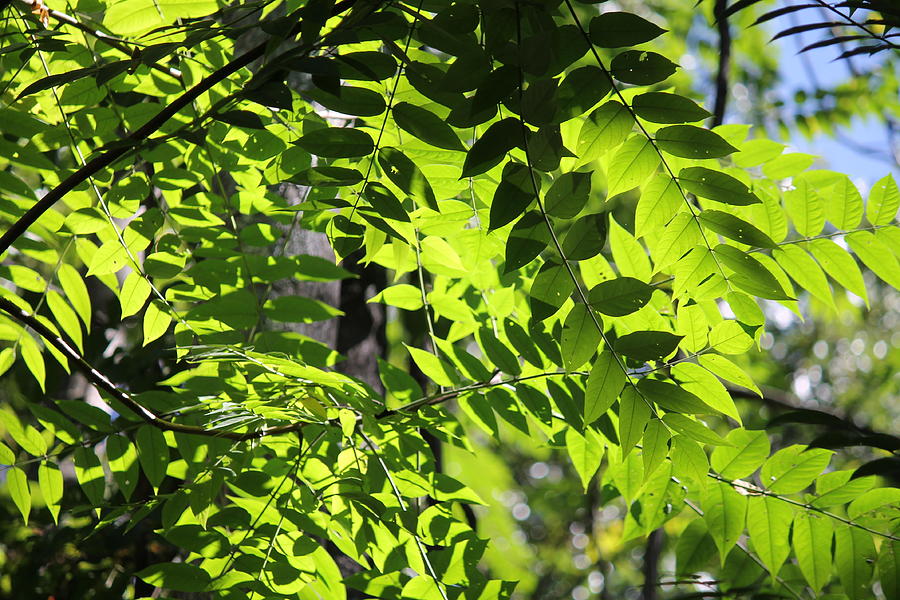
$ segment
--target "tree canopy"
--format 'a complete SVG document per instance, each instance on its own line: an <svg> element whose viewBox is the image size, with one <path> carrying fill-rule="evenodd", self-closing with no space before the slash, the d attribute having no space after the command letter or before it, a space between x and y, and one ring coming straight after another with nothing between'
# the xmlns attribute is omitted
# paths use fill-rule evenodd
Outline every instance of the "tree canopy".
<svg viewBox="0 0 900 600"><path fill-rule="evenodd" d="M775 140L779 127L726 123L729 86L738 79L763 100L776 76L761 28L776 21L776 38L823 32L804 52L839 49L839 64L867 55L873 62L841 89L818 89L812 114L777 115L781 131L831 131L854 116L872 113L891 130L900 113L895 62L900 11L886 0L800 2L780 8L769 2L584 2L572 0L276 0L227 4L216 0L82 0L65 4L0 1L0 515L0 595L18 598L255 598L424 600L534 598L759 598L900 599L900 451L898 394L900 279L900 189L888 173L866 187ZM677 64L691 43L702 46L711 93ZM793 396L784 379L801 370L808 389ZM871 84L872 97L855 101L849 92ZM698 27L719 43L689 41ZM897 163L889 143L877 150Z"/></svg>

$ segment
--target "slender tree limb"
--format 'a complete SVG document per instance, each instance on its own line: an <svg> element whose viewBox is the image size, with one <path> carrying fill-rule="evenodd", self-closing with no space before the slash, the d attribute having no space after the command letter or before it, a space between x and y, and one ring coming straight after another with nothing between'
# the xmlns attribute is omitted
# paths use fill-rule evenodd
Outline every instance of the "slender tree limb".
<svg viewBox="0 0 900 600"><path fill-rule="evenodd" d="M211 73L167 105L144 125L133 132L113 147L88 162L50 191L37 202L0 237L0 255L6 252L13 243L39 218L69 192L102 169L112 164L158 129L172 117L204 93L231 75L265 55L269 44L265 41ZM357 0L345 0L335 5L332 15L340 14L352 8ZM292 28L291 36L300 31L302 20ZM305 51L309 52L314 48L315 44L306 44Z"/></svg>
<svg viewBox="0 0 900 600"><path fill-rule="evenodd" d="M661 555L663 542L663 530L659 528L651 532L647 539L643 560L643 569L644 581L642 592L641 600L657 600L659 587L659 560Z"/></svg>
<svg viewBox="0 0 900 600"><path fill-rule="evenodd" d="M727 0L716 0L714 8L714 16L719 37L719 58L716 79L716 92L713 115L713 127L723 124L726 110L729 82L729 74L731 62L731 53L732 39L726 12Z"/></svg>

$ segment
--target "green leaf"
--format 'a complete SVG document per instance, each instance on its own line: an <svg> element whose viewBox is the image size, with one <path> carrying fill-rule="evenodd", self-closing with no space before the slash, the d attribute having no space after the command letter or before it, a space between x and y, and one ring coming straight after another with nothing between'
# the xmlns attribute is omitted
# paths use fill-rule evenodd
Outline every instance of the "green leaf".
<svg viewBox="0 0 900 600"><path fill-rule="evenodd" d="M489 231L505 226L525 213L528 208L536 199L535 188L539 189L538 179L533 179L532 171L525 165L510 161L504 165L501 180L496 189L491 203Z"/></svg>
<svg viewBox="0 0 900 600"><path fill-rule="evenodd" d="M681 414L673 412L665 414L662 418L665 424L675 431L691 438L703 444L714 445L728 445L728 443L705 424Z"/></svg>
<svg viewBox="0 0 900 600"><path fill-rule="evenodd" d="M877 565L881 587L886 598L900 597L900 542L893 540L886 540L881 543Z"/></svg>
<svg viewBox="0 0 900 600"><path fill-rule="evenodd" d="M569 72L564 78L557 89L556 98L557 111L555 121L562 122L582 115L608 94L612 88L612 84L605 72L596 66L589 65L577 68Z"/></svg>
<svg viewBox="0 0 900 600"><path fill-rule="evenodd" d="M885 506L900 504L900 488L886 487L884 488L878 488L869 490L855 498L848 507L848 515L851 519L855 519L860 516L878 509Z"/></svg>
<svg viewBox="0 0 900 600"><path fill-rule="evenodd" d="M832 292L828 284L825 274L821 268L810 255L796 245L785 245L773 251L772 256L776 261L798 285L828 306L836 309Z"/></svg>
<svg viewBox="0 0 900 600"><path fill-rule="evenodd" d="M544 198L544 208L548 214L562 218L573 218L584 208L588 201L591 193L591 172L567 172L558 177L547 191Z"/></svg>
<svg viewBox="0 0 900 600"><path fill-rule="evenodd" d="M623 336L617 339L614 345L616 351L630 358L643 362L665 358L674 352L683 336L678 336L665 331L638 331Z"/></svg>
<svg viewBox="0 0 900 600"><path fill-rule="evenodd" d="M420 289L408 284L396 284L383 290L367 301L370 302L378 302L406 310L413 311L421 309L423 305L422 294Z"/></svg>
<svg viewBox="0 0 900 600"><path fill-rule="evenodd" d="M635 96L632 102L632 108L638 116L653 123L670 124L690 123L700 121L713 115L690 99L677 94L661 92L648 92Z"/></svg>
<svg viewBox="0 0 900 600"><path fill-rule="evenodd" d="M608 197L612 197L640 185L653 174L660 162L660 158L650 141L642 135L634 135L625 142L610 160L607 171Z"/></svg>
<svg viewBox="0 0 900 600"><path fill-rule="evenodd" d="M642 281L650 281L652 272L649 258L643 246L624 228L618 224L610 214L609 239L611 252L618 272L627 277L633 277Z"/></svg>
<svg viewBox="0 0 900 600"><path fill-rule="evenodd" d="M691 125L673 125L659 129L656 133L656 144L664 151L675 156L686 158L700 159L720 158L738 150L719 135L707 129Z"/></svg>
<svg viewBox="0 0 900 600"><path fill-rule="evenodd" d="M749 294L775 300L788 300L792 299L784 290L773 274L758 260L746 253L731 246L720 244L714 248L714 252L722 263L733 272L727 279Z"/></svg>
<svg viewBox="0 0 900 600"><path fill-rule="evenodd" d="M550 235L547 224L542 214L537 211L528 211L513 226L507 239L505 251L505 263L504 272L508 273L527 265L540 255L550 241Z"/></svg>
<svg viewBox="0 0 900 600"><path fill-rule="evenodd" d="M433 190L428 180L416 164L397 148L385 147L379 149L377 157L379 165L387 177L399 188L413 198L418 205L439 211L437 201Z"/></svg>
<svg viewBox="0 0 900 600"><path fill-rule="evenodd" d="M410 223L410 218L401 203L387 187L377 182L370 182L365 188L362 195L382 218L395 220Z"/></svg>
<svg viewBox="0 0 900 600"><path fill-rule="evenodd" d="M686 435L676 435L672 439L671 457L674 469L679 473L693 479L700 489L706 488L709 466L707 455L698 443Z"/></svg>
<svg viewBox="0 0 900 600"><path fill-rule="evenodd" d="M860 297L868 304L868 299L865 284L859 268L856 262L848 252L829 239L817 239L809 242L809 250L827 274L849 291Z"/></svg>
<svg viewBox="0 0 900 600"><path fill-rule="evenodd" d="M607 213L602 213L586 214L574 221L562 242L562 248L563 254L567 260L586 260L600 253L606 242L607 232Z"/></svg>
<svg viewBox="0 0 900 600"><path fill-rule="evenodd" d="M847 243L865 265L879 277L894 288L900 289L900 265L896 256L885 243L868 231L857 231L846 236Z"/></svg>
<svg viewBox="0 0 900 600"><path fill-rule="evenodd" d="M58 524L58 517L60 509L60 505L63 495L63 477L58 465L47 461L42 461L38 469L38 477L39 485L43 499L51 513L53 517L54 522Z"/></svg>
<svg viewBox="0 0 900 600"><path fill-rule="evenodd" d="M521 367L517 358L508 347L501 342L496 336L490 328L482 327L477 332L478 343L484 352L486 357L497 367L503 372L507 373L513 376L518 376L521 372Z"/></svg>
<svg viewBox="0 0 900 600"><path fill-rule="evenodd" d="M900 208L900 191L892 175L888 174L873 185L870 191L866 207L866 218L873 225L887 225L894 221Z"/></svg>
<svg viewBox="0 0 900 600"><path fill-rule="evenodd" d="M638 382L638 389L647 399L655 403L668 412L674 412L690 414L709 414L713 412L712 408L694 394L677 385L662 381L645 377Z"/></svg>
<svg viewBox="0 0 900 600"><path fill-rule="evenodd" d="M751 140L746 142L740 146L740 152L736 153L732 158L736 166L743 168L754 167L762 164L779 156L787 146L767 139L762 138Z"/></svg>
<svg viewBox="0 0 900 600"><path fill-rule="evenodd" d="M615 279L604 281L597 284L589 291L589 302L594 309L603 314L617 317L630 314L640 309L648 303L654 290L651 286L637 279L630 277L620 277Z"/></svg>
<svg viewBox="0 0 900 600"><path fill-rule="evenodd" d="M828 201L825 205L826 218L838 229L849 230L856 228L860 224L863 214L863 201L860 193L848 176L844 175L839 180L830 190Z"/></svg>
<svg viewBox="0 0 900 600"><path fill-rule="evenodd" d="M835 531L835 541L834 564L845 593L853 600L865 600L873 597L870 585L873 573L873 565L876 558L876 552L871 534L858 528L839 524Z"/></svg>
<svg viewBox="0 0 900 600"><path fill-rule="evenodd" d="M94 75L96 72L96 68L92 67L85 68L73 69L64 73L55 74L49 75L31 83L24 88L16 97L17 100L29 95L52 88L56 88L64 84Z"/></svg>
<svg viewBox="0 0 900 600"><path fill-rule="evenodd" d="M566 370L575 371L591 358L597 350L601 340L601 334L594 322L590 312L590 308L581 303L576 303L571 309L564 322L561 339L561 353Z"/></svg>
<svg viewBox="0 0 900 600"><path fill-rule="evenodd" d="M182 592L203 592L210 583L210 575L204 570L196 566L186 563L159 563L148 567L135 574L138 578L150 585L166 590Z"/></svg>
<svg viewBox="0 0 900 600"><path fill-rule="evenodd" d="M747 511L747 529L752 546L773 577L777 575L790 552L790 548L786 534L790 529L793 518L793 511L792 506L779 499L769 496L754 496L749 499Z"/></svg>
<svg viewBox="0 0 900 600"><path fill-rule="evenodd" d="M218 3L214 0L199 0L195 1L177 0L122 0L110 6L103 19L103 24L117 35L130 35L146 31L160 25L171 23L180 18L187 18L207 16L215 12L218 8Z"/></svg>
<svg viewBox="0 0 900 600"><path fill-rule="evenodd" d="M584 424L589 426L606 413L616 400L621 392L626 380L625 374L612 352L608 351L601 351L592 366L585 387L584 410Z"/></svg>
<svg viewBox="0 0 900 600"><path fill-rule="evenodd" d="M154 489L158 489L166 475L167 468L169 463L169 449L163 432L157 428L150 425L143 425L137 429L135 440L139 462L142 469Z"/></svg>
<svg viewBox="0 0 900 600"><path fill-rule="evenodd" d="M398 102L392 109L392 114L395 122L400 128L430 145L448 150L465 151L465 148L457 135L448 124L433 113L425 109L407 102Z"/></svg>
<svg viewBox="0 0 900 600"><path fill-rule="evenodd" d="M423 373L438 385L451 387L455 385L459 382L459 377L453 368L443 359L429 352L404 344L416 365Z"/></svg>
<svg viewBox="0 0 900 600"><path fill-rule="evenodd" d="M642 437L645 427L650 419L651 414L650 407L646 401L633 386L628 386L623 390L619 399L619 425L618 434L623 456L626 456Z"/></svg>
<svg viewBox="0 0 900 600"><path fill-rule="evenodd" d="M548 262L543 265L533 281L529 293L532 316L538 320L543 320L555 314L576 288L565 266L557 263Z"/></svg>
<svg viewBox="0 0 900 600"><path fill-rule="evenodd" d="M797 179L794 183L794 188L784 193L784 200L785 208L799 234L806 237L812 237L818 235L823 229L825 222L825 201L805 179Z"/></svg>
<svg viewBox="0 0 900 600"><path fill-rule="evenodd" d="M119 294L119 298L121 309L121 317L125 318L138 313L144 305L151 292L151 287L148 281L136 271L131 271L123 282Z"/></svg>
<svg viewBox="0 0 900 600"><path fill-rule="evenodd" d="M470 177L481 174L491 169L503 161L507 153L515 147L524 145L527 131L517 118L508 117L492 124L473 145L467 152L462 171L461 178Z"/></svg>
<svg viewBox="0 0 900 600"><path fill-rule="evenodd" d="M747 499L734 490L731 486L725 483L716 481L705 488L701 490L701 504L704 514L703 518L719 552L722 566L730 550L734 547L743 531L747 512Z"/></svg>
<svg viewBox="0 0 900 600"><path fill-rule="evenodd" d="M634 50L627 50L615 56L610 64L610 72L615 79L625 83L646 86L661 82L674 74L678 66L665 57L654 52Z"/></svg>
<svg viewBox="0 0 900 600"><path fill-rule="evenodd" d="M594 431L588 428L583 435L573 427L567 427L565 433L566 449L574 467L580 478L584 490L587 491L589 483L599 468L604 452L604 448L600 436Z"/></svg>
<svg viewBox="0 0 900 600"><path fill-rule="evenodd" d="M577 141L575 151L581 163L589 162L603 156L610 150L620 145L628 136L634 126L634 121L627 108L618 101L610 100L596 109L584 120Z"/></svg>
<svg viewBox="0 0 900 600"><path fill-rule="evenodd" d="M798 445L792 445L777 452L769 458L763 466L760 475L760 482L774 493L785 494L800 492L810 485L813 481L826 467L830 461L833 451L822 449L808 449L804 446Z"/></svg>
<svg viewBox="0 0 900 600"><path fill-rule="evenodd" d="M670 439L670 435L668 430L659 418L652 418L648 423L643 436L642 449L642 455L645 477L651 475L662 463L668 453L668 443Z"/></svg>
<svg viewBox="0 0 900 600"><path fill-rule="evenodd" d="M631 13L610 11L597 16L592 19L589 26L589 32L591 40L596 46L603 48L616 48L633 46L650 41L663 34L666 30L643 18Z"/></svg>
<svg viewBox="0 0 900 600"><path fill-rule="evenodd" d="M92 448L80 447L74 451L73 458L75 474L81 487L91 504L96 508L102 503L105 489L105 478L101 462Z"/></svg>
<svg viewBox="0 0 900 600"><path fill-rule="evenodd" d="M703 571L716 552L716 546L707 529L704 519L695 519L678 535L675 549L676 563L676 574L680 577L687 577L699 571Z"/></svg>
<svg viewBox="0 0 900 600"><path fill-rule="evenodd" d="M724 438L732 445L716 447L711 456L711 465L721 476L732 480L745 478L761 467L770 454L770 444L765 431L751 431L743 429L734 429Z"/></svg>
<svg viewBox="0 0 900 600"><path fill-rule="evenodd" d="M344 114L365 117L370 117L381 115L386 109L386 104L382 95L376 91L364 88L346 85L336 87L336 94L317 88L304 89L304 93L314 101L331 110Z"/></svg>
<svg viewBox="0 0 900 600"><path fill-rule="evenodd" d="M703 402L717 411L734 419L740 425L742 421L741 417L728 390L719 381L716 377L695 363L682 362L672 367L671 374L679 383L682 390L693 394Z"/></svg>
<svg viewBox="0 0 900 600"><path fill-rule="evenodd" d="M144 346L161 337L165 334L172 320L167 308L158 300L153 300L148 304L143 317L143 344Z"/></svg>
<svg viewBox="0 0 900 600"><path fill-rule="evenodd" d="M689 212L682 212L677 214L666 226L661 236L647 242L651 245L651 252L657 272L665 269L680 259L697 245L702 243L703 239L697 220Z"/></svg>
<svg viewBox="0 0 900 600"><path fill-rule="evenodd" d="M129 501L137 485L139 476L139 468L138 455L134 446L126 436L118 434L107 437L106 448L107 459L113 476L126 501Z"/></svg>
<svg viewBox="0 0 900 600"><path fill-rule="evenodd" d="M739 180L724 173L703 167L689 167L681 170L678 179L684 189L699 196L730 205L743 206L762 203L760 199L755 195Z"/></svg>
<svg viewBox="0 0 900 600"><path fill-rule="evenodd" d="M833 528L831 519L815 512L800 510L795 514L791 539L794 551L801 572L816 594L832 579L832 546Z"/></svg>
<svg viewBox="0 0 900 600"><path fill-rule="evenodd" d="M23 334L18 338L20 355L26 366L39 385L42 391L45 391L45 383L46 373L45 358L40 348L34 338L27 334Z"/></svg>
<svg viewBox="0 0 900 600"><path fill-rule="evenodd" d="M643 237L654 234L664 227L672 218L685 201L678 188L677 182L667 175L662 173L656 175L646 182L641 191L635 211L635 223L634 228L636 237Z"/></svg>
<svg viewBox="0 0 900 600"><path fill-rule="evenodd" d="M23 470L15 466L11 466L6 472L6 477L7 489L14 503L22 516L24 524L28 524L32 501L28 480L26 475Z"/></svg>
<svg viewBox="0 0 900 600"><path fill-rule="evenodd" d="M349 128L326 127L310 131L298 139L295 143L309 153L326 158L342 158L368 156L374 149L374 142L368 133L359 129Z"/></svg>

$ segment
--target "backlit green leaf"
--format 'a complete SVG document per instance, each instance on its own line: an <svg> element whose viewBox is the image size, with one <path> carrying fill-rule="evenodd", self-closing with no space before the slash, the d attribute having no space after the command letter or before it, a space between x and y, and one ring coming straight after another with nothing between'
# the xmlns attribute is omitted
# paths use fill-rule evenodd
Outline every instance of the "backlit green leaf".
<svg viewBox="0 0 900 600"><path fill-rule="evenodd" d="M560 344L563 361L567 370L576 370L591 358L596 351L601 339L601 334L594 322L594 318L600 318L590 314L590 308L581 303L576 303L570 311L564 322Z"/></svg>
<svg viewBox="0 0 900 600"><path fill-rule="evenodd" d="M701 491L701 505L708 530L719 551L721 563L724 564L726 557L743 532L747 510L747 498L735 491L730 485L718 481L711 484Z"/></svg>
<svg viewBox="0 0 900 600"><path fill-rule="evenodd" d="M605 350L599 353L591 368L585 387L584 412L584 423L589 426L602 416L614 403L625 385L626 377L624 372L612 352Z"/></svg>

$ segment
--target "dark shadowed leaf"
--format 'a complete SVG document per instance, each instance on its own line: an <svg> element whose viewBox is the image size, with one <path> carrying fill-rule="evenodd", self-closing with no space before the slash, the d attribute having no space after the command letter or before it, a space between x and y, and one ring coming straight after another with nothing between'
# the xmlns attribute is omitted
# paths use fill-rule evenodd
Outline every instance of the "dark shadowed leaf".
<svg viewBox="0 0 900 600"><path fill-rule="evenodd" d="M664 124L675 123L688 123L702 120L708 118L711 114L692 100L678 94L659 92L648 92L635 97L632 102L632 108L638 116L651 122Z"/></svg>
<svg viewBox="0 0 900 600"><path fill-rule="evenodd" d="M614 78L622 82L638 85L651 85L665 80L677 71L677 65L662 55L653 52L633 50L628 50L617 55L611 62L610 71Z"/></svg>
<svg viewBox="0 0 900 600"><path fill-rule="evenodd" d="M593 18L590 23L590 38L593 43L602 48L615 48L632 46L653 40L667 31L635 14L624 12L606 12Z"/></svg>
<svg viewBox="0 0 900 600"><path fill-rule="evenodd" d="M330 158L360 157L370 154L374 148L374 143L369 134L359 129L345 128L335 128L329 127L311 131L300 138L295 142L303 149L318 156Z"/></svg>
<svg viewBox="0 0 900 600"><path fill-rule="evenodd" d="M494 194L491 205L489 229L493 230L506 225L522 215L535 199L535 187L540 181L534 178L527 166L520 163L510 162L504 166L501 180Z"/></svg>
<svg viewBox="0 0 900 600"><path fill-rule="evenodd" d="M763 248L774 248L778 245L767 235L753 225L729 213L713 210L705 210L700 213L700 221L706 227L723 236L747 245Z"/></svg>
<svg viewBox="0 0 900 600"><path fill-rule="evenodd" d="M738 150L717 134L707 129L690 125L673 125L661 129L656 132L656 142L661 149L675 156L698 159L720 158Z"/></svg>
<svg viewBox="0 0 900 600"><path fill-rule="evenodd" d="M622 316L633 313L646 305L649 301L653 291L652 287L637 279L629 277L621 277L598 283L590 290L589 299L591 306L601 313L611 316Z"/></svg>
<svg viewBox="0 0 900 600"><path fill-rule="evenodd" d="M587 203L590 196L592 172L569 172L561 175L555 180L545 195L544 206L547 213L560 218L573 218L582 210Z"/></svg>
<svg viewBox="0 0 900 600"><path fill-rule="evenodd" d="M400 102L393 107L391 112L397 125L402 129L421 140L429 144L443 149L464 151L465 149L459 138L450 126L436 115L421 107L405 102Z"/></svg>
<svg viewBox="0 0 900 600"><path fill-rule="evenodd" d="M563 253L568 260L585 260L599 254L606 242L607 232L607 213L597 213L585 215L576 220L567 233L562 243Z"/></svg>
<svg viewBox="0 0 900 600"><path fill-rule="evenodd" d="M469 177L483 173L489 170L500 163L508 152L513 148L524 144L524 130L520 120L510 117L492 124L473 145L467 153L463 168L461 177Z"/></svg>
<svg viewBox="0 0 900 600"><path fill-rule="evenodd" d="M740 206L761 203L760 199L753 194L744 184L735 178L724 173L703 167L689 167L681 170L678 178L684 189L699 196L727 204Z"/></svg>
<svg viewBox="0 0 900 600"><path fill-rule="evenodd" d="M505 254L505 273L518 269L534 260L547 246L550 240L550 235L543 215L537 211L530 211L523 215L513 227L507 240Z"/></svg>
<svg viewBox="0 0 900 600"><path fill-rule="evenodd" d="M679 336L665 331L638 331L623 336L617 339L614 345L616 351L630 358L643 362L665 358L674 352L683 336Z"/></svg>

